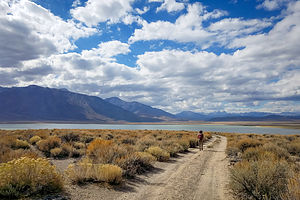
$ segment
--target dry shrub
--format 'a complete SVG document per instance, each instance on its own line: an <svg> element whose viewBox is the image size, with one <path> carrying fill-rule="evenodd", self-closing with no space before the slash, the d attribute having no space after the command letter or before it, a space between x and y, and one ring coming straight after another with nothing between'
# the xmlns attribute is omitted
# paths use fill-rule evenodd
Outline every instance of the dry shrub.
<svg viewBox="0 0 300 200"><path fill-rule="evenodd" d="M139 151L145 151L145 149L149 148L151 146L155 145L157 143L154 137L150 136L151 135L147 135L143 137L138 140L136 144L137 144L137 147Z"/></svg>
<svg viewBox="0 0 300 200"><path fill-rule="evenodd" d="M110 140L105 140L98 138L96 139L95 139L88 145L87 150L87 155L91 157L96 157L100 155L101 156L105 156L105 154L107 154L113 145L113 142Z"/></svg>
<svg viewBox="0 0 300 200"><path fill-rule="evenodd" d="M183 153L185 150L183 146L178 143L174 141L169 141L171 142L167 142L163 143L162 148L168 152L169 152L170 156L173 157L177 156L177 153Z"/></svg>
<svg viewBox="0 0 300 200"><path fill-rule="evenodd" d="M156 158L150 154L146 152L135 152L135 153L139 158L141 160L142 166L143 168L148 169L152 168L152 164L156 161Z"/></svg>
<svg viewBox="0 0 300 200"><path fill-rule="evenodd" d="M50 152L51 156L56 158L61 157L63 157L62 151L63 152L62 148L57 148L59 147L55 148L54 148L50 150Z"/></svg>
<svg viewBox="0 0 300 200"><path fill-rule="evenodd" d="M87 148L87 156L93 160L93 162L98 163L106 164L107 163L114 163L114 161L118 158L120 158L128 154L128 149L127 149L123 146L118 146L114 144L112 140L95 139L95 140L90 143Z"/></svg>
<svg viewBox="0 0 300 200"><path fill-rule="evenodd" d="M79 162L80 163L74 164L70 164L67 169L66 172L67 175L70 180L74 183L80 184L82 183L94 181L93 176L93 165L91 160L87 159L84 159Z"/></svg>
<svg viewBox="0 0 300 200"><path fill-rule="evenodd" d="M183 147L184 151L188 151L188 149L190 145L189 140L181 139L183 140L179 140L178 143Z"/></svg>
<svg viewBox="0 0 300 200"><path fill-rule="evenodd" d="M243 153L241 157L242 157L243 160L252 161L257 161L259 159L260 153L264 152L261 148L257 148L251 147L247 149L246 149L244 153Z"/></svg>
<svg viewBox="0 0 300 200"><path fill-rule="evenodd" d="M125 144L135 145L136 141L135 139L130 138L126 138L121 141L124 145Z"/></svg>
<svg viewBox="0 0 300 200"><path fill-rule="evenodd" d="M10 148L13 147L17 138L16 136L6 135L2 136L1 135L0 146L0 147L5 146Z"/></svg>
<svg viewBox="0 0 300 200"><path fill-rule="evenodd" d="M288 151L287 150L276 145L272 143L267 143L263 145L263 149L266 151L267 151L271 152L275 154L280 158L289 159L290 155Z"/></svg>
<svg viewBox="0 0 300 200"><path fill-rule="evenodd" d="M83 149L73 149L72 156L73 158L77 158L82 156L85 155L85 150Z"/></svg>
<svg viewBox="0 0 300 200"><path fill-rule="evenodd" d="M244 160L251 161L255 161L262 160L266 158L267 159L271 159L275 160L279 158L276 154L272 152L266 151L262 148L258 147L255 148L251 147L252 148L248 148L242 155L242 159Z"/></svg>
<svg viewBox="0 0 300 200"><path fill-rule="evenodd" d="M289 144L288 143L286 147L289 153L296 156L300 157L300 140L298 139L296 140L291 141Z"/></svg>
<svg viewBox="0 0 300 200"><path fill-rule="evenodd" d="M205 132L204 135L204 139L207 140L212 138L212 134L209 132Z"/></svg>
<svg viewBox="0 0 300 200"><path fill-rule="evenodd" d="M7 163L0 164L0 197L9 198L17 198L23 196L29 196L35 194L48 194L48 193L61 191L63 187L63 182L62 177L56 170L55 166L51 165L48 160L40 158L36 159L24 157L13 160Z"/></svg>
<svg viewBox="0 0 300 200"><path fill-rule="evenodd" d="M7 149L5 152L1 153L0 154L0 163L4 163L9 161L23 157L33 158L37 158L39 157L38 154L30 150L18 149L17 150Z"/></svg>
<svg viewBox="0 0 300 200"><path fill-rule="evenodd" d="M86 135L82 136L81 135L80 141L86 144L92 142L94 139L94 137L88 136L84 136Z"/></svg>
<svg viewBox="0 0 300 200"><path fill-rule="evenodd" d="M30 144L26 141L18 139L15 141L14 148L18 148L16 149L21 148L26 149L30 148Z"/></svg>
<svg viewBox="0 0 300 200"><path fill-rule="evenodd" d="M237 148L239 148L243 153L247 148L260 146L262 143L256 139L246 138L241 140L236 144Z"/></svg>
<svg viewBox="0 0 300 200"><path fill-rule="evenodd" d="M157 146L153 146L149 147L146 151L147 152L154 156L158 161L165 161L169 160L170 156L170 152L169 154L166 150L164 150Z"/></svg>
<svg viewBox="0 0 300 200"><path fill-rule="evenodd" d="M122 178L122 169L119 167L115 165L108 164L105 164L101 165L97 165L96 168L96 180L98 180L106 182L112 184L118 184L121 182Z"/></svg>
<svg viewBox="0 0 300 200"><path fill-rule="evenodd" d="M66 144L62 144L61 147L63 152L63 156L66 157L71 156L74 148L73 147L70 143L64 143Z"/></svg>
<svg viewBox="0 0 300 200"><path fill-rule="evenodd" d="M132 177L136 174L139 174L146 171L147 170L151 169L153 166L153 162L157 159L150 154L145 152L135 152L130 154L129 154L121 158L116 159L115 163L123 169L123 175L127 177Z"/></svg>
<svg viewBox="0 0 300 200"><path fill-rule="evenodd" d="M63 144L62 143L61 147L57 147L50 150L50 153L52 157L57 158L63 158L71 156L73 152L73 146L71 144L67 143Z"/></svg>
<svg viewBox="0 0 300 200"><path fill-rule="evenodd" d="M74 142L73 145L74 148L79 149L84 149L86 147L84 143L80 142Z"/></svg>
<svg viewBox="0 0 300 200"><path fill-rule="evenodd" d="M80 140L80 137L78 133L76 133L70 132L72 133L68 133L61 135L61 139L65 142L76 142Z"/></svg>
<svg viewBox="0 0 300 200"><path fill-rule="evenodd" d="M36 136L32 136L34 137L31 137L29 141L31 144L35 144L42 139L40 138L42 137Z"/></svg>
<svg viewBox="0 0 300 200"><path fill-rule="evenodd" d="M46 139L42 140L41 140L38 142L36 144L39 150L43 151L47 157L48 156L50 155L50 150L54 148L60 147L61 143L61 139L59 137L55 136L51 136Z"/></svg>
<svg viewBox="0 0 300 200"><path fill-rule="evenodd" d="M227 147L226 151L227 155L231 157L235 157L239 155L237 154L241 151L236 147Z"/></svg>
<svg viewBox="0 0 300 200"><path fill-rule="evenodd" d="M112 184L118 184L121 182L122 178L122 169L119 167L115 165L107 164L95 164L91 163L91 161L87 159L81 161L81 162L74 165L74 164L69 165L67 170L66 171L67 174L70 180L74 183L96 182L104 182Z"/></svg>
<svg viewBox="0 0 300 200"><path fill-rule="evenodd" d="M287 200L299 200L300 198L300 175L299 173L297 174L293 177L288 180L288 191L287 193L282 195L282 199Z"/></svg>
<svg viewBox="0 0 300 200"><path fill-rule="evenodd" d="M243 161L236 164L231 171L231 183L230 185L235 195L241 199L275 199L273 200L281 199L279 196L287 192L287 186L288 180L290 176L289 172L290 168L287 162L283 160L275 160L269 157L264 160L253 161L251 162L247 161Z"/></svg>
<svg viewBox="0 0 300 200"><path fill-rule="evenodd" d="M192 138L190 138L189 141L189 147L192 148L196 148L196 147L198 144L198 139Z"/></svg>

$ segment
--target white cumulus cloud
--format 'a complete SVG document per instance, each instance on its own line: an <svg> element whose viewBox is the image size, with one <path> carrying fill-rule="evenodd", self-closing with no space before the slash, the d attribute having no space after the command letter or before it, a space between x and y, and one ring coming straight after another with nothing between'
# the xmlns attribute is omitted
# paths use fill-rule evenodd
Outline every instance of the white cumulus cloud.
<svg viewBox="0 0 300 200"><path fill-rule="evenodd" d="M292 2L295 0L263 0L263 2L257 6L258 9L262 8L270 11L275 10L282 8L282 6L284 6L290 2Z"/></svg>
<svg viewBox="0 0 300 200"><path fill-rule="evenodd" d="M76 48L73 42L74 41L81 37L86 37L96 32L95 29L85 27L72 21L65 21L51 13L50 11L28 0L6 0L1 2L0 7L2 11L0 15L0 56L5 59L0 60L0 67L16 67L20 66L22 61L39 58L41 56L48 56L54 53L61 53Z"/></svg>
<svg viewBox="0 0 300 200"><path fill-rule="evenodd" d="M73 17L89 26L96 26L98 23L103 22L107 22L114 23L119 22L121 18L125 17L128 13L132 11L131 2L132 4L133 0L88 0L85 5L81 7L77 7L71 10L70 11Z"/></svg>
<svg viewBox="0 0 300 200"><path fill-rule="evenodd" d="M199 3L194 3L196 4L189 5L187 9L187 14L183 14L177 19L175 23L172 23L168 21L159 21L148 23L144 21L142 29L136 29L133 35L129 39L130 42L135 42L141 40L172 40L180 42L195 42L203 45L207 44L214 34L207 31L203 29L202 24L203 21L209 18L218 18L226 13L218 10L217 10L212 13L206 11L204 7Z"/></svg>
<svg viewBox="0 0 300 200"><path fill-rule="evenodd" d="M184 9L185 8L184 3L175 2L177 1L175 0L165 0L160 7L158 7L156 11L158 12L163 10L167 10L169 12L176 12Z"/></svg>

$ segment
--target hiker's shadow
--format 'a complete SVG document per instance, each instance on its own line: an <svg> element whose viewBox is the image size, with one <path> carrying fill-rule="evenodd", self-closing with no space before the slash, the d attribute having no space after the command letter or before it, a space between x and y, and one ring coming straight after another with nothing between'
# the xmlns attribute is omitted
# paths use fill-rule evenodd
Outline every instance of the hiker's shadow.
<svg viewBox="0 0 300 200"><path fill-rule="evenodd" d="M140 187L142 185L160 185L160 183L152 183L146 180L149 177L154 174L161 173L162 173L166 170L160 168L154 167L152 167L152 168L148 170L141 175L138 175L132 178L126 179L126 180L123 184L119 186L114 188L116 191L129 192L136 192L138 191L134 188Z"/></svg>

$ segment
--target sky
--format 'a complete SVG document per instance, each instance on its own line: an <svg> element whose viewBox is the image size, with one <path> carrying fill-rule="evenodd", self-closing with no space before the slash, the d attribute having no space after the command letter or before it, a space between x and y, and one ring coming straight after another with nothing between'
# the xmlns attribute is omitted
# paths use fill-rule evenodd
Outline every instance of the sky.
<svg viewBox="0 0 300 200"><path fill-rule="evenodd" d="M300 112L300 1L288 0L206 0L199 1L187 0L0 0L0 87L16 87L34 85L55 88L65 88L71 91L106 98L115 96L127 101L136 101L174 113L183 111L206 112L204 113L223 111L231 113L256 112Z"/></svg>

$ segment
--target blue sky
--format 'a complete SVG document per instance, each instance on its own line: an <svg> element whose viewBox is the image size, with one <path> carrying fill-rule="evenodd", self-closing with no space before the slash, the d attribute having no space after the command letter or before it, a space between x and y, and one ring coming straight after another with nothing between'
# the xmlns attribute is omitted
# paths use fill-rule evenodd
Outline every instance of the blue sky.
<svg viewBox="0 0 300 200"><path fill-rule="evenodd" d="M48 87L66 88L72 91L98 96L104 98L116 96L128 101L138 101L174 113L189 110L197 112L213 112L217 111L236 112L300 112L300 25L300 2L291 0L231 0L227 1L215 0L194 1L190 0L108 0L104 1L94 0L3 0L0 4L0 86L8 87L35 84Z"/></svg>

